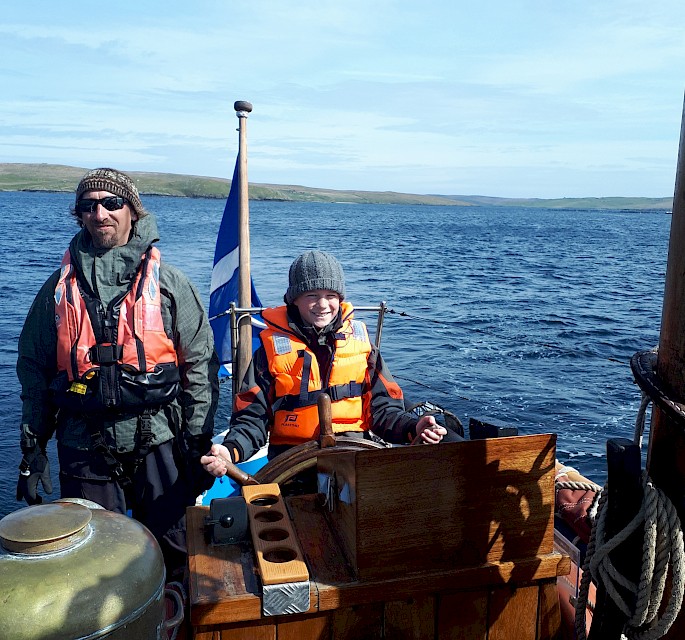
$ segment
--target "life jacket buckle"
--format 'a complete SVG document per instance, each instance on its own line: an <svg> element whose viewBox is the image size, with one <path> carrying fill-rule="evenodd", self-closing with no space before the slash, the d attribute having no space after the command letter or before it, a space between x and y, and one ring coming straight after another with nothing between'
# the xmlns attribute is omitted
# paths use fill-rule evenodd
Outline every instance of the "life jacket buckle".
<svg viewBox="0 0 685 640"><path fill-rule="evenodd" d="M91 362L95 364L106 365L114 364L121 360L123 353L123 345L113 344L97 344L91 347L89 351Z"/></svg>

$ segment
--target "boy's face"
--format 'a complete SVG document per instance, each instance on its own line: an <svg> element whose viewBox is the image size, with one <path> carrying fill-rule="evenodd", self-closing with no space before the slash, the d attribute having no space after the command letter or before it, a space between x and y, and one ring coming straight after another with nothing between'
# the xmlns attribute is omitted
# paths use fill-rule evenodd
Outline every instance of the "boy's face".
<svg viewBox="0 0 685 640"><path fill-rule="evenodd" d="M319 329L323 328L332 322L338 313L340 305L340 298L338 293L330 290L317 289L300 294L295 300L293 304L297 307L304 322Z"/></svg>

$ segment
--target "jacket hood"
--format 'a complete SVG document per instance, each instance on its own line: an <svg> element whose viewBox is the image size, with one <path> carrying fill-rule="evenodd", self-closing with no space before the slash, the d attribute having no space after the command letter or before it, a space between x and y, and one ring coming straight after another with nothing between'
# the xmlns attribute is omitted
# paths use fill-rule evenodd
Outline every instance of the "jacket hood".
<svg viewBox="0 0 685 640"><path fill-rule="evenodd" d="M126 245L108 249L94 248L91 235L85 227L72 238L69 247L73 263L83 282L90 286L92 293L97 293L99 289L110 287L122 287L131 282L135 276L142 255L153 243L159 241L159 234L156 220L153 214L148 214L133 223L131 238ZM93 281L93 276L97 272L97 286ZM96 263L103 265L96 268Z"/></svg>

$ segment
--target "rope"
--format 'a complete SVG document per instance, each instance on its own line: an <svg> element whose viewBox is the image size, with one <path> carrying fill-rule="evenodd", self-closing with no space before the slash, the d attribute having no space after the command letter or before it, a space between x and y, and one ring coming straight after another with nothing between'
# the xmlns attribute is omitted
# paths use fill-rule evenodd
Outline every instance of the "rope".
<svg viewBox="0 0 685 640"><path fill-rule="evenodd" d="M666 385L656 373L658 350L656 348L649 351L638 352L631 359L631 369L638 385L654 404L682 428L685 427L685 404L673 400L668 396L669 391Z"/></svg>
<svg viewBox="0 0 685 640"><path fill-rule="evenodd" d="M651 401L648 393L642 392L642 398L636 419L634 438L633 442L637 443L640 449L642 448L643 435L644 433L646 418L646 410Z"/></svg>
<svg viewBox="0 0 685 640"><path fill-rule="evenodd" d="M397 311L391 308L387 308L386 313L394 314L399 316L431 323L433 323L447 326L449 323L444 320L439 320L432 318L428 318L409 314L405 312L401 311Z"/></svg>
<svg viewBox="0 0 685 640"><path fill-rule="evenodd" d="M682 605L685 575L684 569L685 555L681 525L674 506L662 491L654 486L647 473L643 470L642 481L644 497L639 511L630 523L613 538L605 540L608 497L607 485L602 491L595 523L587 550L575 613L575 626L578 640L586 640L586 612L590 581L601 582L609 596L628 619L624 628L625 637L631 640L655 640L665 635L675 620ZM617 571L610 560L609 553L616 548L642 525L644 532L642 566L638 585L634 584ZM672 572L671 591L667 606L663 610L662 603L669 566ZM635 596L635 610L631 611L618 589L618 585ZM658 617L660 607L664 613Z"/></svg>
<svg viewBox="0 0 685 640"><path fill-rule="evenodd" d="M656 640L666 634L677 617L682 605L685 588L685 554L681 524L674 506L662 490L655 486L645 470L642 474L643 499L637 514L627 526L610 540L606 539L608 492L606 487L600 492L590 539L586 554L575 612L575 626L578 640L586 640L586 612L590 582L602 584L607 594L627 619L623 629L622 638L633 640ZM685 425L685 405L670 399L664 386L656 374L657 349L636 353L631 360L631 368L643 395L636 419L633 440L641 449L645 427L647 410L652 402L681 425ZM610 559L609 553L618 547L641 527L643 531L642 564L638 584L633 583L617 571ZM619 591L620 586L635 602L633 611ZM665 607L663 603L669 571L671 576L669 597Z"/></svg>
<svg viewBox="0 0 685 640"><path fill-rule="evenodd" d="M573 472L580 475L575 468L568 466L563 466L556 472L555 479L555 491L561 489L589 491L596 492L586 513L591 523L595 523L597 506L603 489L602 487L586 479L583 481L575 481L569 480L560 482L559 478Z"/></svg>
<svg viewBox="0 0 685 640"><path fill-rule="evenodd" d="M492 336L511 343L515 342L517 346L524 344L544 347L557 350L561 349L560 345L551 343L526 340L517 340L515 341L513 337L487 329L467 326L461 326L461 329L475 333ZM392 308L386 308L386 313L395 315L404 318L441 325L446 327L457 324L457 321L432 318L412 314L402 311L398 311ZM606 360L626 365L625 361L607 356Z"/></svg>
<svg viewBox="0 0 685 640"><path fill-rule="evenodd" d="M602 487L591 482L571 481L565 481L561 482L555 482L555 489L559 489L582 490L587 491L602 492Z"/></svg>
<svg viewBox="0 0 685 640"><path fill-rule="evenodd" d="M449 392L441 390L411 378L404 376L393 374L395 378L411 382L417 385L431 390L435 392L440 393L451 398L455 396L461 399L467 401L472 400L468 397L452 391Z"/></svg>

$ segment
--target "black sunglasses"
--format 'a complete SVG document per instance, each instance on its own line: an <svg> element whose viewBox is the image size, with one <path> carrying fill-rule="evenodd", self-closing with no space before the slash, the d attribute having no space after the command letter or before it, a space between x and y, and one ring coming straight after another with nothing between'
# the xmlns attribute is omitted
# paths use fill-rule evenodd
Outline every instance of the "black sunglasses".
<svg viewBox="0 0 685 640"><path fill-rule="evenodd" d="M121 209L127 201L123 198L118 196L109 196L101 199L82 199L77 202L75 208L77 213L91 213L95 211L98 205L102 205L107 211L115 211Z"/></svg>

